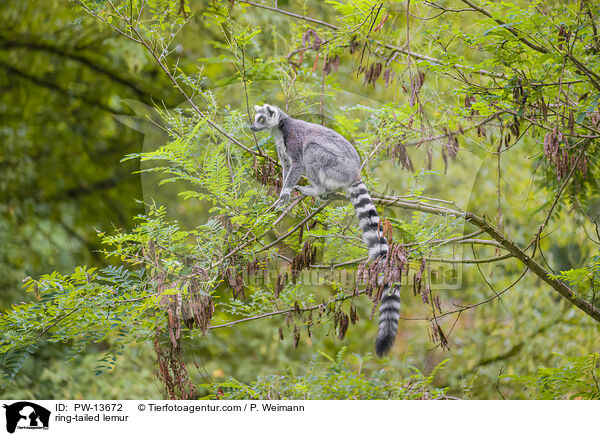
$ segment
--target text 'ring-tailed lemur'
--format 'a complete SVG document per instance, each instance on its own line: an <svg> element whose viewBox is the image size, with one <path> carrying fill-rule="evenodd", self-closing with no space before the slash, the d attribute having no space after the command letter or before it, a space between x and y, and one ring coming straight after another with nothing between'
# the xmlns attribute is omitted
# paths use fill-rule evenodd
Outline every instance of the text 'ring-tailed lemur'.
<svg viewBox="0 0 600 436"><path fill-rule="evenodd" d="M255 120L251 127L254 132L270 129L271 133L275 140L277 151L283 170L283 186L276 204L280 206L288 202L293 188L308 196L322 196L342 189L346 192L355 209L371 261L387 257L388 245L381 228L378 214L360 174L361 161L357 151L344 137L329 128L290 117L277 107L266 104L262 106L255 106ZM381 356L390 350L394 342L398 327L400 303L399 288L384 283L380 304L378 333L375 346L377 355ZM303 174L309 180L310 186L296 186Z"/></svg>

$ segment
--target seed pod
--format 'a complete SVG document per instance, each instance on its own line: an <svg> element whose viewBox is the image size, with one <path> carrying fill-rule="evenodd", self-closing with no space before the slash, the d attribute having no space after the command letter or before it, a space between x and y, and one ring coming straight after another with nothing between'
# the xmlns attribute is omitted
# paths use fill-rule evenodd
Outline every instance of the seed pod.
<svg viewBox="0 0 600 436"><path fill-rule="evenodd" d="M354 324L358 321L359 317L358 315L355 307L354 304L351 304L350 309L350 320L352 324Z"/></svg>
<svg viewBox="0 0 600 436"><path fill-rule="evenodd" d="M300 331L296 325L294 326L293 337L293 344L294 348L297 348L299 343L300 337Z"/></svg>
<svg viewBox="0 0 600 436"><path fill-rule="evenodd" d="M343 340L345 336L348 329L349 323L349 319L348 315L347 315L341 311L337 313L339 313L338 320L338 339Z"/></svg>

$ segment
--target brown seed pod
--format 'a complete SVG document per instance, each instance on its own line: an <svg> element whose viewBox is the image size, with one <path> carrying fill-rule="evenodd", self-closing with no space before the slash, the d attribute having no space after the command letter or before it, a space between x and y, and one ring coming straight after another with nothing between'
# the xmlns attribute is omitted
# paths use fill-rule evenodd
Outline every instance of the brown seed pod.
<svg viewBox="0 0 600 436"><path fill-rule="evenodd" d="M304 243L301 251L293 258L290 265L291 273L291 277L292 283L295 283L301 271L309 268L312 263L316 260L317 248L308 241Z"/></svg>
<svg viewBox="0 0 600 436"><path fill-rule="evenodd" d="M352 324L355 324L359 319L359 317L357 313L355 305L352 303L350 307L350 320Z"/></svg>
<svg viewBox="0 0 600 436"><path fill-rule="evenodd" d="M351 54L355 53L358 49L360 44L358 43L356 35L353 35L350 42L349 50Z"/></svg>
<svg viewBox="0 0 600 436"><path fill-rule="evenodd" d="M288 274L286 273L279 273L277 276L275 286L275 298L279 298L280 293L283 288L284 288L286 283L287 283L288 278Z"/></svg>
<svg viewBox="0 0 600 436"><path fill-rule="evenodd" d="M421 265L419 269L415 275L413 279L413 292L415 296L420 292L422 284L422 278L426 265L426 260L422 259Z"/></svg>
<svg viewBox="0 0 600 436"><path fill-rule="evenodd" d="M391 153L393 157L397 159L398 163L403 167L401 168L414 172L414 166L405 146L401 141L397 141L392 148L392 152Z"/></svg>
<svg viewBox="0 0 600 436"><path fill-rule="evenodd" d="M300 332L299 328L295 325L294 324L293 337L293 344L294 348L297 348L299 343L300 337Z"/></svg>
<svg viewBox="0 0 600 436"><path fill-rule="evenodd" d="M428 288L423 288L420 293L421 297L423 303L428 304L429 304L429 296L431 292L432 291Z"/></svg>
<svg viewBox="0 0 600 436"><path fill-rule="evenodd" d="M338 337L341 341L342 340L344 339L349 325L349 317L344 312L340 311L338 311L336 317L337 319Z"/></svg>

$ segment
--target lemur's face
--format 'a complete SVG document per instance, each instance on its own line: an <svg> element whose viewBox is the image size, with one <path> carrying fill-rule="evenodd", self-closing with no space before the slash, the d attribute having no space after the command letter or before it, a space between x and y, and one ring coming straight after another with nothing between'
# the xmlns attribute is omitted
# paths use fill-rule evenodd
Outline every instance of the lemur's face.
<svg viewBox="0 0 600 436"><path fill-rule="evenodd" d="M279 119L279 113L277 109L273 106L266 104L263 107L256 105L255 108L256 113L254 122L250 127L252 131L257 132L268 128L272 128L278 125Z"/></svg>

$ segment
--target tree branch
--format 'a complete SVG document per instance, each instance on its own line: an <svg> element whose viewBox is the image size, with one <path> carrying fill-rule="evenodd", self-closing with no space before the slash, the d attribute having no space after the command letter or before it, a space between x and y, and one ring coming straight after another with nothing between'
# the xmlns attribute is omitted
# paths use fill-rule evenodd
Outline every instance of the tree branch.
<svg viewBox="0 0 600 436"><path fill-rule="evenodd" d="M468 222L483 230L493 239L499 243L514 257L518 259L525 265L535 274L571 303L597 321L600 322L600 310L596 308L588 301L577 296L570 287L561 281L550 277L550 273L541 265L533 259L513 241L504 235L484 218L469 212L460 212L448 208L420 203L378 198L374 197L373 201L379 204L391 207L399 207L404 209L423 212L440 216L447 216L462 217Z"/></svg>
<svg viewBox="0 0 600 436"><path fill-rule="evenodd" d="M460 0L464 3L470 6L480 13L492 19L502 27L515 36L518 40L539 53L545 54L551 51L547 48L535 43L522 36L522 32L501 20L496 18L489 12L485 9L475 4L469 0ZM581 61L573 56L569 51L563 53L555 48L561 55L567 58L590 79L590 81L595 88L600 89L600 75L597 74L589 68Z"/></svg>
<svg viewBox="0 0 600 436"><path fill-rule="evenodd" d="M296 18L322 26L330 28L331 29L338 30L340 29L336 26L326 22L302 15L297 14L284 10L274 7L272 7L249 1L242 0L238 0L238 3L248 4L249 5L280 13L286 15Z"/></svg>
<svg viewBox="0 0 600 436"><path fill-rule="evenodd" d="M317 24L333 30L340 31L339 27L329 23L293 13L279 8L271 7L248 1L242 0L238 0L238 3L242 3L261 8ZM443 61L429 56L416 53L402 47L399 47L389 43L383 43L370 36L368 39L394 52L400 52L413 58L430 62L436 64L443 64ZM472 71L473 73L503 79L508 79L505 74L493 72L481 69ZM459 64L455 64L451 66L458 69L465 69L470 70L470 67ZM332 39L322 41L322 45L332 41Z"/></svg>
<svg viewBox="0 0 600 436"><path fill-rule="evenodd" d="M475 259L456 259L434 258L423 258L426 260L431 262L444 263L459 263L472 264L491 263L511 258L514 256L511 253L503 255L489 258Z"/></svg>
<svg viewBox="0 0 600 436"><path fill-rule="evenodd" d="M119 18L125 22L132 34L125 33L112 24L107 22L105 18L96 13L79 0L73 0L79 5L89 14L98 19L131 40L143 46L150 54L154 58L156 62L168 77L174 86L190 105L197 114L211 127L222 136L232 143L246 151L254 155L262 157L272 162L276 165L280 164L269 156L255 151L249 148L228 133L218 124L213 121L205 114L185 91L177 81L171 72L169 68L161 59L154 49L143 37L131 19L119 14Z"/></svg>
<svg viewBox="0 0 600 436"><path fill-rule="evenodd" d="M344 301L348 299L354 298L366 292L366 287L365 289L342 296L330 299L309 307L303 308L299 308L291 307L291 308L262 314L233 321L209 327L210 330L214 329L228 327L241 323L251 321L253 320L266 318L274 316L296 312L301 313L315 310L326 306L333 303Z"/></svg>
<svg viewBox="0 0 600 436"><path fill-rule="evenodd" d="M464 3L470 6L477 11L482 14L494 20L498 24L516 37L520 41L528 46L534 50L543 53L548 53L549 51L547 48L535 43L530 41L526 37L521 36L522 32L501 20L496 18L490 13L488 11L469 0L460 0Z"/></svg>

